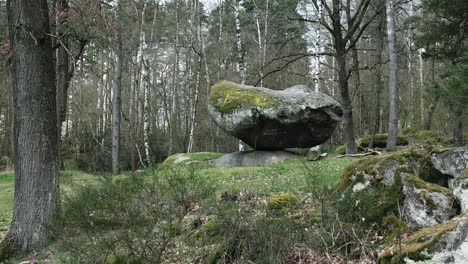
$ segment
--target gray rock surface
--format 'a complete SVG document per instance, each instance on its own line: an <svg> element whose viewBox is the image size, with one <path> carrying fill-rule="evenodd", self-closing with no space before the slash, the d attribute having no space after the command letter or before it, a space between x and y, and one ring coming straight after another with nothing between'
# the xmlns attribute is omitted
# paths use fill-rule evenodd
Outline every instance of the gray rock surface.
<svg viewBox="0 0 468 264"><path fill-rule="evenodd" d="M324 94L315 92L303 85L296 86L282 90L273 90L265 88L242 85L222 80L213 86L210 92L208 110L215 123L226 132L240 139L253 148L259 150L275 150L289 148L309 148L320 144L330 138L343 113L339 103L332 98Z"/></svg>
<svg viewBox="0 0 468 264"><path fill-rule="evenodd" d="M442 152L436 153L431 154L431 160L435 168L441 172L441 173L449 175L453 177L449 182L449 188L453 190L454 198L459 202L462 212L468 212L468 146L464 146L447 150Z"/></svg>
<svg viewBox="0 0 468 264"><path fill-rule="evenodd" d="M449 220L457 214L457 210L453 208L454 200L452 192L448 189L438 185L426 182L419 178L413 175L405 175L402 177L403 191L405 198L403 204L403 214L406 219L406 222L412 227L427 227L442 223Z"/></svg>
<svg viewBox="0 0 468 264"><path fill-rule="evenodd" d="M446 263L459 264L464 264L468 263L468 216L464 215L453 218L449 223L441 225L447 225L454 224L454 228L443 234L435 242L433 248L427 248L426 251L427 260L414 261L409 258L405 258L405 263L432 264Z"/></svg>
<svg viewBox="0 0 468 264"><path fill-rule="evenodd" d="M468 170L468 146L463 146L465 147L460 147L451 149L443 152L431 154L431 160L435 168L444 174L450 175L456 178L462 175L467 168Z"/></svg>
<svg viewBox="0 0 468 264"><path fill-rule="evenodd" d="M230 153L216 159L212 163L212 165L218 168L232 167L247 166L258 166L278 163L279 162L295 157L295 155L285 151L259 151L243 152L237 151L239 152Z"/></svg>

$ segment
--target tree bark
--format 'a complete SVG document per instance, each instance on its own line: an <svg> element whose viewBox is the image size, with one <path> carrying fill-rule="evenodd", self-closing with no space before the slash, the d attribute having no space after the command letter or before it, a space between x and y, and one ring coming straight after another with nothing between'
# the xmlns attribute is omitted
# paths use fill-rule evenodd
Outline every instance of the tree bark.
<svg viewBox="0 0 468 264"><path fill-rule="evenodd" d="M375 135L379 131L380 125L380 121L381 115L380 117L381 99L381 93L383 89L382 78L381 74L382 72L382 55L384 44L384 35L383 28L384 22L383 16L380 16L378 27L378 31L376 39L377 39L376 44L377 51L376 52L376 63L374 76L375 78L374 83L375 97L374 120L371 129L371 137L369 143L369 148L372 148L374 143Z"/></svg>
<svg viewBox="0 0 468 264"><path fill-rule="evenodd" d="M121 138L120 134L121 120L121 92L122 72L123 60L122 62L123 52L122 37L121 20L121 11L122 13L120 2L116 0L115 27L116 48L115 57L115 63L113 89L112 112L112 170L114 174L118 174L120 171L120 142Z"/></svg>
<svg viewBox="0 0 468 264"><path fill-rule="evenodd" d="M8 236L14 249L22 251L28 251L45 247L51 234L50 229L58 209L58 173L57 124L55 73L47 0L33 1L8 0L7 4L10 38L13 48L12 58L13 92L15 115L14 126L15 170L16 174L12 224Z"/></svg>
<svg viewBox="0 0 468 264"><path fill-rule="evenodd" d="M399 109L397 81L397 59L396 42L394 16L394 4L393 0L387 0L386 3L387 28L388 40L389 66L389 79L388 83L389 87L389 117L388 138L386 147L388 151L395 151L396 147L398 131L398 117Z"/></svg>
<svg viewBox="0 0 468 264"><path fill-rule="evenodd" d="M346 59L346 44L343 38L341 19L340 13L341 3L339 0L333 0L333 27L334 29L333 34L335 50L335 57L337 65L339 88L340 86L341 103L343 110L343 122L346 145L346 154L352 154L356 152L356 148L354 126L352 108L349 94L348 77L348 71Z"/></svg>
<svg viewBox="0 0 468 264"><path fill-rule="evenodd" d="M463 125L462 127L463 108L461 107L457 107L454 112L453 125L454 141L454 145L455 147L459 147L464 145L463 138Z"/></svg>

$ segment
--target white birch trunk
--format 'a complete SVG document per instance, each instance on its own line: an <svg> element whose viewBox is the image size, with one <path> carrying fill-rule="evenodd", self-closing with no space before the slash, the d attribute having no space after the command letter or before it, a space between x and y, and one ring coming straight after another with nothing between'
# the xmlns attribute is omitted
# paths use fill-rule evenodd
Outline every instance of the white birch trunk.
<svg viewBox="0 0 468 264"><path fill-rule="evenodd" d="M393 0L386 0L386 7L387 27L388 41L389 65L389 79L388 83L389 89L389 117L388 138L386 147L388 151L392 151L396 150L396 145L398 130L398 114L399 110L397 82L397 62L396 39L395 33L394 12L394 4Z"/></svg>

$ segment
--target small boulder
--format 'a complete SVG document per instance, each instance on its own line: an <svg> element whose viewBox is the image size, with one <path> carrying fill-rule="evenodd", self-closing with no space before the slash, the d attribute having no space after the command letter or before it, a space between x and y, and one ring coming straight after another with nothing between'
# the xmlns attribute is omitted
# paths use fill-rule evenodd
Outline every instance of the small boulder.
<svg viewBox="0 0 468 264"><path fill-rule="evenodd" d="M237 151L239 152L230 153L220 157L216 159L212 162L213 166L217 168L235 167L246 166L257 166L273 164L295 157L295 155L290 153L286 151L253 151L245 152Z"/></svg>
<svg viewBox="0 0 468 264"><path fill-rule="evenodd" d="M307 160L312 161L316 161L320 159L322 153L321 152L320 146L315 146L310 149L307 154Z"/></svg>
<svg viewBox="0 0 468 264"><path fill-rule="evenodd" d="M222 81L215 84L210 91L208 110L215 123L226 132L241 140L256 150L275 150L289 148L308 148L321 144L330 138L338 123L343 113L339 103L332 98L324 94L315 92L307 87L302 85L295 86L284 90L273 90L266 88L242 85L227 81Z"/></svg>

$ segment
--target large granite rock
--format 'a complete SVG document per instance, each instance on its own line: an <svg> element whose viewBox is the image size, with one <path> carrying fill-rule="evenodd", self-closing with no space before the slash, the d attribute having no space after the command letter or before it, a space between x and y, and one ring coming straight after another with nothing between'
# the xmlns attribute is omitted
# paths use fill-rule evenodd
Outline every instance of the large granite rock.
<svg viewBox="0 0 468 264"><path fill-rule="evenodd" d="M215 84L211 90L208 109L212 118L217 125L228 133L240 139L253 148L259 150L272 150L298 147L303 148L316 146L326 141L332 134L342 115L342 110L337 101L326 95L314 92L305 86L300 85L278 91L265 88L242 85L227 81L222 81Z"/></svg>
<svg viewBox="0 0 468 264"><path fill-rule="evenodd" d="M381 253L377 263L383 264L392 263L424 263L429 264L452 263L461 264L468 263L468 215L460 215L446 222L429 227L423 228L414 233L409 237L387 249Z"/></svg>
<svg viewBox="0 0 468 264"><path fill-rule="evenodd" d="M449 182L449 188L452 189L456 200L458 201L461 207L462 212L468 212L468 146L463 147L454 148L450 149L446 149L435 151L431 154L431 160L435 168L439 170L440 172L453 177Z"/></svg>
<svg viewBox="0 0 468 264"><path fill-rule="evenodd" d="M253 151L245 152L237 151L239 152L230 153L218 158L212 162L212 165L218 168L232 167L247 166L247 167L273 164L295 157L295 155L286 151Z"/></svg>

